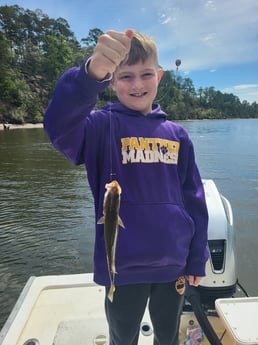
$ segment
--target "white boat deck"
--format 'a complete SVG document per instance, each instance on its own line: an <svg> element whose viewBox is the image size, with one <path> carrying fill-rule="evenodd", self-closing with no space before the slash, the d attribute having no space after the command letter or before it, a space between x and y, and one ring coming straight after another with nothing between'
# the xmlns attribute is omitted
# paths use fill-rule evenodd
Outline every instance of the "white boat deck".
<svg viewBox="0 0 258 345"><path fill-rule="evenodd" d="M93 283L92 274L80 274L76 275L53 276L32 278L25 287L20 298L17 303L4 328L0 335L0 345L23 345L30 339L36 339L40 345L69 345L74 344L79 345L94 344L94 339L98 336L103 336L108 337L108 331L104 309L104 288ZM152 335L145 335L141 334L140 344L151 344ZM148 313L144 317L143 322L150 324ZM105 344L105 342L96 342L96 344ZM26 324L23 320L27 320Z"/></svg>
<svg viewBox="0 0 258 345"><path fill-rule="evenodd" d="M108 331L104 309L104 288L93 283L93 279L92 274L79 274L73 275L34 277L30 278L15 306L3 329L0 334L0 345L69 345L73 344L80 345L89 345L87 344L103 345L108 344ZM143 319L143 325L147 326L147 331L140 333L139 345L153 345L153 337L150 319L147 309ZM186 334L186 328L190 320L194 320L195 325L199 326L195 318L192 313L182 315L181 319L180 336L181 345L183 344ZM213 317L209 319L220 338L224 333L225 327L218 317ZM234 342L227 332L223 337L221 341L222 345L232 345ZM201 344L208 345L209 343L205 337Z"/></svg>

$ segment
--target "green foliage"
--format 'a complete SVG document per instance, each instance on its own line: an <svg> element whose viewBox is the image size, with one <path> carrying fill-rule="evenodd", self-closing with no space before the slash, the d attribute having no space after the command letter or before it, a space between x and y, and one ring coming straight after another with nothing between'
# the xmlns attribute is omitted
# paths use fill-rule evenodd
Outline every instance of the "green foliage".
<svg viewBox="0 0 258 345"><path fill-rule="evenodd" d="M44 110L48 103L57 80L64 71L72 66L79 66L87 55L92 53L99 36L104 33L98 28L91 29L86 37L81 40L81 45L76 39L67 21L63 18L51 19L39 9L33 11L15 6L0 6L0 121L7 121L11 123L36 122L42 122ZM232 94L225 94L212 87L195 89L191 79L179 76L172 71L165 71L160 84L156 100L160 104L171 120L227 118L242 117L258 117L258 103L249 104L246 100L241 103L238 97ZM109 87L99 96L98 108L109 102L117 101L116 96Z"/></svg>
<svg viewBox="0 0 258 345"><path fill-rule="evenodd" d="M89 30L89 34L88 37L84 38L81 39L82 44L86 46L86 55L92 54L94 48L98 40L99 36L103 34L103 33L100 29L96 28Z"/></svg>
<svg viewBox="0 0 258 345"><path fill-rule="evenodd" d="M43 46L44 53L42 57L42 74L43 72L47 83L53 88L57 80L62 73L70 66L72 59L73 52L69 43L66 37L62 35L58 37L51 35L47 35L44 39Z"/></svg>
<svg viewBox="0 0 258 345"><path fill-rule="evenodd" d="M55 20L50 18L40 10L32 11L24 9L16 5L12 6L0 6L0 61L1 65L0 74L0 119L4 121L19 123L26 122L42 122L44 110L48 103L57 80L62 73L76 62L81 63L83 56L79 43L76 40L66 20L62 18Z"/></svg>

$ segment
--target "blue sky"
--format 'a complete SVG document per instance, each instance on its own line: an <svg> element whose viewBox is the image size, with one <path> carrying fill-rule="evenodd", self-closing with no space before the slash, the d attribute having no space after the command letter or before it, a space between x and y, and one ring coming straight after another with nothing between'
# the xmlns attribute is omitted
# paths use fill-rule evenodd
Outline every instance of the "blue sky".
<svg viewBox="0 0 258 345"><path fill-rule="evenodd" d="M251 103L258 100L258 0L133 0L129 1L117 0L16 0L0 0L0 5L17 5L31 10L40 9L51 18L61 17L67 20L78 41L83 37L87 37L90 29L98 28L105 32L110 29L121 31L131 28L151 36L155 39L158 47L160 64L164 69L175 69L175 61L178 57L183 61L178 72L182 77L192 78L195 88L212 86L223 92L232 93L239 97L241 101L246 100Z"/></svg>

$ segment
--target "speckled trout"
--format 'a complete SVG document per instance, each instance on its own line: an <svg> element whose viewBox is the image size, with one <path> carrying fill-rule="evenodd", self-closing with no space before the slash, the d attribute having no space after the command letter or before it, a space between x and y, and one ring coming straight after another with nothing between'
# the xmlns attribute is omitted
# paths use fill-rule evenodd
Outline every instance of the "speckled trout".
<svg viewBox="0 0 258 345"><path fill-rule="evenodd" d="M117 240L118 236L118 232L119 226L125 228L123 223L119 215L120 203L120 198L122 190L119 184L115 179L112 182L105 185L106 191L104 196L103 209L103 216L98 220L98 224L104 224L104 232L107 260L111 286L108 295L109 300L113 303L113 299L115 290L115 276L116 272L115 261Z"/></svg>

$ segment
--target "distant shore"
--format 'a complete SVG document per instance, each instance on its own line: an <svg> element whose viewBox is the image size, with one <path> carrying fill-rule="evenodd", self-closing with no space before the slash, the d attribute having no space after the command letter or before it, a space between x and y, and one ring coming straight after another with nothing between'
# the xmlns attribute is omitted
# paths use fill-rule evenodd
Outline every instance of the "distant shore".
<svg viewBox="0 0 258 345"><path fill-rule="evenodd" d="M43 124L41 123L34 124L30 123L26 123L24 124L19 124L21 125L13 124L5 124L6 128L6 130L20 129L24 129L37 128L43 128ZM4 130L4 125L2 124L0 124L0 130ZM9 129L8 128L9 125Z"/></svg>

